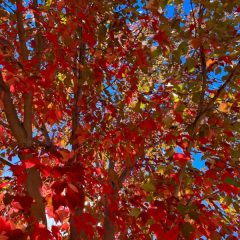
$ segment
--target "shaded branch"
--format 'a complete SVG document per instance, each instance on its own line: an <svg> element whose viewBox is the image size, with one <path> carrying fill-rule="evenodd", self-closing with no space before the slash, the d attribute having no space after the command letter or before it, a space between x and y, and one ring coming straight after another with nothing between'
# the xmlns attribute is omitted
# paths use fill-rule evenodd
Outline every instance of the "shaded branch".
<svg viewBox="0 0 240 240"><path fill-rule="evenodd" d="M200 112L204 105L204 98L207 86L207 76L206 61L204 51L204 49L202 45L200 47L200 57L201 63L202 79L202 89L199 103L198 110Z"/></svg>
<svg viewBox="0 0 240 240"><path fill-rule="evenodd" d="M82 77L83 79L81 67L84 63L85 48L85 44L83 43L82 36L82 28L79 28L77 32L79 37L80 45L75 59L76 69L75 75L77 79L76 83L74 87L75 88L73 108L72 115L72 136L71 138L72 142L73 150L77 150L78 146L78 145L76 142L76 136L77 138L76 132L79 122L79 108L78 103L80 95L81 88L82 82Z"/></svg>
<svg viewBox="0 0 240 240"><path fill-rule="evenodd" d="M132 167L126 167L121 173L119 177L119 182L121 185L130 174L134 167L135 166L130 166Z"/></svg>
<svg viewBox="0 0 240 240"><path fill-rule="evenodd" d="M24 127L27 134L27 145L31 146L32 144L32 120L33 116L32 111L32 93L31 91L25 95L24 98Z"/></svg>
<svg viewBox="0 0 240 240"><path fill-rule="evenodd" d="M43 134L45 138L46 142L46 146L50 146L52 145L52 141L49 135L49 133L44 122L43 121L40 117L39 115L38 117L38 121L42 123L39 123L39 125L35 119L34 123L37 129L39 129Z"/></svg>
<svg viewBox="0 0 240 240"><path fill-rule="evenodd" d="M10 167L13 166L15 165L1 157L0 158L0 162Z"/></svg>

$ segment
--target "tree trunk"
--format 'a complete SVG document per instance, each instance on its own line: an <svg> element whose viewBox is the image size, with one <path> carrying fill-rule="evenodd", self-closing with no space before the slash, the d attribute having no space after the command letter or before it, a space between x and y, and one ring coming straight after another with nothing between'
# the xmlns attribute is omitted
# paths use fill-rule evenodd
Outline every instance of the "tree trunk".
<svg viewBox="0 0 240 240"><path fill-rule="evenodd" d="M84 231L78 231L74 223L73 218L74 215L72 214L70 214L69 225L70 223L70 235L69 240L82 240L87 239L86 236L86 235ZM83 211L81 208L79 208L75 210L74 214L77 216L77 215L81 215Z"/></svg>
<svg viewBox="0 0 240 240"><path fill-rule="evenodd" d="M115 235L116 228L111 218L109 209L106 203L105 207L104 218L104 233L103 240L113 240L115 239L114 235Z"/></svg>
<svg viewBox="0 0 240 240"><path fill-rule="evenodd" d="M41 178L39 170L35 167L30 168L26 169L26 180L25 184L28 195L32 198L33 202L30 209L30 214L33 219L33 222L37 222L35 221L41 222L47 226L47 222L46 218L45 209L44 199L41 194L41 189L42 185L41 182ZM22 162L35 156L33 154L32 152L27 152L25 153L20 153L19 156ZM33 151L30 148L29 151Z"/></svg>
<svg viewBox="0 0 240 240"><path fill-rule="evenodd" d="M42 196L40 191L41 187L41 179L40 175L39 170L33 167L34 168L27 169L26 188L27 191L29 196L32 197L33 201L33 203L31 207L31 215L35 220L40 221L47 226L47 223L45 211L45 207L44 200Z"/></svg>

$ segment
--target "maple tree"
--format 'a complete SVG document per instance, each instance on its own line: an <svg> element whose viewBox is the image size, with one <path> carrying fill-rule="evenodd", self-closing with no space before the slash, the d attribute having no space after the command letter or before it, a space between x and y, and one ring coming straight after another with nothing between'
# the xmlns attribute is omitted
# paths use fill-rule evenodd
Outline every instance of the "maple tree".
<svg viewBox="0 0 240 240"><path fill-rule="evenodd" d="M240 97L239 58L239 1L205 1L199 0L189 1L135 1L131 0L107 1L88 0L60 1L51 0L41 1L5 0L0 2L0 161L1 170L0 187L0 239L153 239L198 239L204 236L208 239L237 239L239 220L239 128ZM195 164L197 154L201 154L203 169L197 168ZM6 175L6 166L11 173Z"/></svg>

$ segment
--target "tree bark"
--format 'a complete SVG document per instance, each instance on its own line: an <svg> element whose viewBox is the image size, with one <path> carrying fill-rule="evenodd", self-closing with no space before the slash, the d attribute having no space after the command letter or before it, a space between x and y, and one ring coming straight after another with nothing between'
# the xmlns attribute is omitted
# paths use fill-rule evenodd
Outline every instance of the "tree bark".
<svg viewBox="0 0 240 240"><path fill-rule="evenodd" d="M31 216L35 218L38 221L40 221L47 226L47 223L45 211L45 207L44 200L42 196L40 191L41 187L41 179L39 170L35 168L34 168L27 169L26 189L30 197L32 197L33 201L34 201L31 207Z"/></svg>
<svg viewBox="0 0 240 240"><path fill-rule="evenodd" d="M33 168L26 169L26 190L29 196L33 199L33 203L30 210L31 216L33 219L33 221L42 221L43 224L47 225L45 209L44 199L41 194L41 178L39 170L35 167L31 167ZM24 120L22 125L21 123L21 127L25 133L25 137L23 139L21 136L21 144L18 140L20 148L25 148L31 150L33 145L32 134L33 103L32 105L33 95L31 89L24 95ZM27 50L26 43L26 33L24 27L24 18L21 10L23 5L22 0L16 0L17 9L16 13L18 34L19 35L20 49L21 50L20 55L20 61L26 61L28 56ZM30 150L29 153L24 155L18 154L22 162L26 159L34 157L32 152ZM40 49L39 42L37 42L37 49ZM36 1L34 1L34 6L37 7ZM36 39L37 39L39 34L37 34ZM38 71L40 66L38 65Z"/></svg>
<svg viewBox="0 0 240 240"><path fill-rule="evenodd" d="M109 166L108 171L109 179L109 183L112 187L112 192L110 195L106 195L105 197L104 208L104 216L103 227L104 231L103 240L114 240L115 238L116 226L115 226L112 218L113 216L109 207L109 202L112 201L116 201L118 192L119 190L119 178L115 180L116 179L111 179L110 175L112 175L109 173L113 172L116 174L114 170L114 162L111 160L109 160Z"/></svg>
<svg viewBox="0 0 240 240"><path fill-rule="evenodd" d="M25 184L26 190L29 196L32 198L33 202L30 209L30 214L32 218L33 222L41 222L47 226L47 222L46 218L45 209L44 199L41 194L41 189L42 185L41 182L41 178L39 170L35 167L30 168L26 169L26 179ZM26 153L23 154L21 150L19 153L19 157L22 162L23 162L27 159L33 158L34 154L32 153L32 149L28 148L26 148Z"/></svg>
<svg viewBox="0 0 240 240"><path fill-rule="evenodd" d="M108 205L106 203L105 207L104 216L104 225L103 223L104 233L103 240L113 240L115 239L114 235L115 236L116 227L113 222L111 218L111 216Z"/></svg>
<svg viewBox="0 0 240 240"><path fill-rule="evenodd" d="M75 212L70 215L69 224L70 222L70 235L69 240L80 240L87 239L84 231L78 231L76 227L75 226L73 219L74 214L75 215L78 216L76 215L81 215L83 211L83 209L79 208L75 210Z"/></svg>

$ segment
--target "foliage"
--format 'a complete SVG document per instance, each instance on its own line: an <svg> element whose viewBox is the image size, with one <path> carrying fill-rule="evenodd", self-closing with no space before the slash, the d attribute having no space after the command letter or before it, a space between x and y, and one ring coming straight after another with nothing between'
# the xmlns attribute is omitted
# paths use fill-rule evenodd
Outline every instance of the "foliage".
<svg viewBox="0 0 240 240"><path fill-rule="evenodd" d="M112 0L36 1L9 0L0 2L0 71L0 161L1 165L0 194L0 239L155 239L198 239L204 236L210 239L236 239L239 223L239 128L240 97L239 60L239 9L237 1L202 0L186 1L142 1ZM200 153L204 168L196 167L196 156ZM54 223L47 227L53 218Z"/></svg>

